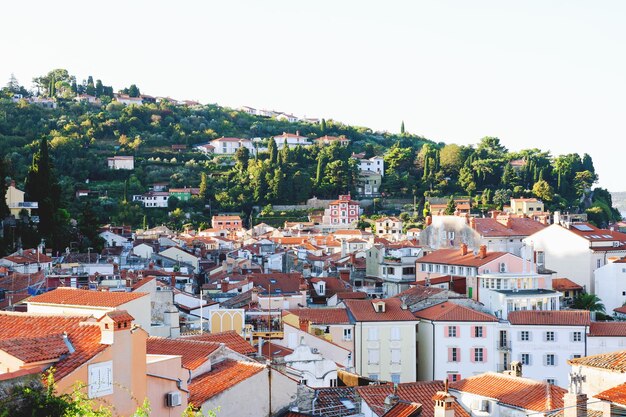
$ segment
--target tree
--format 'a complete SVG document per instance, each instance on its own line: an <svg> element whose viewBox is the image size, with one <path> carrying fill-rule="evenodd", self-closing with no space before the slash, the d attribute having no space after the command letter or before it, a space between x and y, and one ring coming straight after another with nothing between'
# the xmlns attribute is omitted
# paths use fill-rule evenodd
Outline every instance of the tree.
<svg viewBox="0 0 626 417"><path fill-rule="evenodd" d="M554 192L551 186L544 180L541 180L536 182L533 186L532 191L533 195L545 202L551 202L554 197Z"/></svg>
<svg viewBox="0 0 626 417"><path fill-rule="evenodd" d="M574 185L578 196L581 196L591 190L591 187L598 179L597 175L590 171L586 170L584 171L576 173L574 179Z"/></svg>
<svg viewBox="0 0 626 417"><path fill-rule="evenodd" d="M45 95L51 97L55 97L55 86L58 81L70 83L71 81L71 77L66 69L54 69L43 76L37 77L33 79L33 82L39 91Z"/></svg>
<svg viewBox="0 0 626 417"><path fill-rule="evenodd" d="M446 175L450 176L454 175L456 177L459 171L463 165L463 155L462 150L460 146L455 144L451 144L443 147L440 151L440 164L442 169Z"/></svg>
<svg viewBox="0 0 626 417"><path fill-rule="evenodd" d="M320 130L322 134L325 134L327 129L326 122L324 118L322 118L321 121Z"/></svg>
<svg viewBox="0 0 626 417"><path fill-rule="evenodd" d="M123 90L123 93L126 94L131 97L139 97L140 95L140 91L138 87L134 84L131 84L130 87L127 88Z"/></svg>
<svg viewBox="0 0 626 417"><path fill-rule="evenodd" d="M52 164L49 154L48 141L46 138L42 138L39 143L39 150L34 154L32 162L28 172L25 184L25 196L28 201L38 202L38 207L37 212L39 216L38 230L41 235L48 240L52 240L54 232L56 226L60 226L55 221L55 216L60 206L60 196L61 190L54 173Z"/></svg>
<svg viewBox="0 0 626 417"><path fill-rule="evenodd" d="M605 307L598 296L594 294L589 294L585 293L581 294L574 298L572 308L577 309L587 310L593 312L605 313Z"/></svg>
<svg viewBox="0 0 626 417"><path fill-rule="evenodd" d="M5 198L8 188L7 181L7 177L8 171L6 167L7 163L6 159L0 157L0 225L2 224L2 220L10 215L10 210L6 202Z"/></svg>
<svg viewBox="0 0 626 417"><path fill-rule="evenodd" d="M495 191L492 199L494 204L496 205L498 210L502 210L504 205L510 202L510 201L512 194L511 190L507 189L499 189Z"/></svg>
<svg viewBox="0 0 626 417"><path fill-rule="evenodd" d="M444 211L444 215L454 215L456 211L456 204L453 197L449 197L447 205Z"/></svg>
<svg viewBox="0 0 626 417"><path fill-rule="evenodd" d="M278 155L277 145L274 138L272 137L269 142L268 147L268 152L270 156L269 158L269 162L271 166L275 165L277 163Z"/></svg>
<svg viewBox="0 0 626 417"><path fill-rule="evenodd" d="M401 123L401 127L400 131L401 135L404 135L405 133L405 125L403 120Z"/></svg>
<svg viewBox="0 0 626 417"><path fill-rule="evenodd" d="M583 155L582 162L582 169L586 171L591 171L589 172L595 173L595 168L591 156L586 153Z"/></svg>
<svg viewBox="0 0 626 417"><path fill-rule="evenodd" d="M240 146L235 153L234 158L236 162L236 166L239 171L243 171L247 168L249 159L250 159L250 153L248 148L244 146Z"/></svg>
<svg viewBox="0 0 626 417"><path fill-rule="evenodd" d="M88 95L95 96L96 94L96 89L94 84L93 77L90 75L88 78L85 88L85 93Z"/></svg>
<svg viewBox="0 0 626 417"><path fill-rule="evenodd" d="M201 177L199 189L199 197L202 201L207 202L209 197L208 192L208 187L209 187L207 174L205 172L201 172Z"/></svg>

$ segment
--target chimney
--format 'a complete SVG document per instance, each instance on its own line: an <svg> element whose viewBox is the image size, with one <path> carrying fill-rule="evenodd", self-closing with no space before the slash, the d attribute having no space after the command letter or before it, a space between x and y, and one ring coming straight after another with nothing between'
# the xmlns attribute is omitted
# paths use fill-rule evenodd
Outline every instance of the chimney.
<svg viewBox="0 0 626 417"><path fill-rule="evenodd" d="M299 130L296 130L296 136L301 136L299 134Z"/></svg>
<svg viewBox="0 0 626 417"><path fill-rule="evenodd" d="M499 211L495 210L494 210L490 212L492 220L493 219L497 219L497 217L500 213Z"/></svg>
<svg viewBox="0 0 626 417"><path fill-rule="evenodd" d="M487 255L487 249L486 245L480 245L479 252L479 257L480 259L484 259Z"/></svg>
<svg viewBox="0 0 626 417"><path fill-rule="evenodd" d="M444 391L439 391L431 398L435 402L434 409L434 417L454 417L455 415L453 406L455 402L455 398L450 394L448 392L448 380L445 380L444 385Z"/></svg>
<svg viewBox="0 0 626 417"><path fill-rule="evenodd" d="M394 384L393 393L388 395L385 399L384 402L384 412L386 413L397 404L399 403L400 399L398 395L397 394L397 384Z"/></svg>
<svg viewBox="0 0 626 417"><path fill-rule="evenodd" d="M510 369L508 373L509 375L517 377L522 377L522 366L521 362L517 361L512 361L510 365Z"/></svg>
<svg viewBox="0 0 626 417"><path fill-rule="evenodd" d="M228 280L223 279L222 281L221 279L221 292L223 293L227 293L228 291L228 284L229 284Z"/></svg>
<svg viewBox="0 0 626 417"><path fill-rule="evenodd" d="M170 285L172 288L176 288L176 280L174 275L172 274L170 277Z"/></svg>
<svg viewBox="0 0 626 417"><path fill-rule="evenodd" d="M425 220L425 225L428 226L432 224L432 216L427 216Z"/></svg>
<svg viewBox="0 0 626 417"><path fill-rule="evenodd" d="M467 255L468 251L467 245L464 243L463 242L460 246L461 251L461 255L463 256Z"/></svg>
<svg viewBox="0 0 626 417"><path fill-rule="evenodd" d="M506 221L506 226L509 230L510 229L512 228L512 220L510 216L507 216Z"/></svg>
<svg viewBox="0 0 626 417"><path fill-rule="evenodd" d="M350 281L350 271L344 270L343 270L339 272L339 276L341 280L347 283L351 282Z"/></svg>
<svg viewBox="0 0 626 417"><path fill-rule="evenodd" d="M582 383L586 381L586 377L579 373L571 373L569 376L570 382L569 389L563 398L564 405L563 416L566 417L587 417L587 395L582 392Z"/></svg>
<svg viewBox="0 0 626 417"><path fill-rule="evenodd" d="M299 326L300 330L301 330L308 333L309 329L309 320L301 318L299 318Z"/></svg>
<svg viewBox="0 0 626 417"><path fill-rule="evenodd" d="M475 217L471 216L473 217L470 217L469 222L470 228L475 229L476 227Z"/></svg>

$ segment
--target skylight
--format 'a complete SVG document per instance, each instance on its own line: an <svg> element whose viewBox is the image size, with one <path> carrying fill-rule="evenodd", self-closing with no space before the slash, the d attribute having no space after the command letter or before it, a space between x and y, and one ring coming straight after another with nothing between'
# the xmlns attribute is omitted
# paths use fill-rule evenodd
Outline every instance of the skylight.
<svg viewBox="0 0 626 417"><path fill-rule="evenodd" d="M356 408L354 403L350 400L346 398L340 398L340 402L344 405L345 408L351 410Z"/></svg>
<svg viewBox="0 0 626 417"><path fill-rule="evenodd" d="M575 224L571 226L573 227L580 231L593 231L593 229L587 225L585 224Z"/></svg>

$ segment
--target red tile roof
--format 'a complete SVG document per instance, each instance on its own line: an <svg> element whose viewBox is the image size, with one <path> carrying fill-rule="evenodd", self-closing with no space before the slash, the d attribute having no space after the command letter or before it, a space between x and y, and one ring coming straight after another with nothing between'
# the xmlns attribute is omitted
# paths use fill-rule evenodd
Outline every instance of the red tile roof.
<svg viewBox="0 0 626 417"><path fill-rule="evenodd" d="M110 346L101 343L101 330L99 326L95 324L82 324L76 329L69 331L69 338L75 351L59 361L55 366L56 370L54 376L57 381L67 376L79 367L95 356Z"/></svg>
<svg viewBox="0 0 626 417"><path fill-rule="evenodd" d="M407 402L400 402L395 405L387 412L382 417L416 417L421 415L421 411L422 405L414 402L409 403Z"/></svg>
<svg viewBox="0 0 626 417"><path fill-rule="evenodd" d="M122 292L94 291L70 288L56 288L56 289L40 295L30 298L27 302L49 304L73 305L103 307L117 307L129 302L148 295L148 293L138 292Z"/></svg>
<svg viewBox="0 0 626 417"><path fill-rule="evenodd" d="M308 320L312 324L346 324L350 323L346 309L338 308L322 308L318 309L296 309L288 310L287 312L295 315L302 319Z"/></svg>
<svg viewBox="0 0 626 417"><path fill-rule="evenodd" d="M138 289L144 285L150 282L156 278L153 276L148 276L150 277L146 277L138 281L134 284L132 285L131 290L134 291Z"/></svg>
<svg viewBox="0 0 626 417"><path fill-rule="evenodd" d="M623 373L626 373L626 350L619 351L595 355L579 358L568 360L569 364L605 369Z"/></svg>
<svg viewBox="0 0 626 417"><path fill-rule="evenodd" d="M422 410L421 417L434 417L434 402L431 398L438 392L444 390L444 383L440 381L419 382L403 383L398 384L397 389L397 394L401 401L410 402L414 402L422 404ZM384 411L384 402L386 397L394 392L394 388L392 384L365 386L355 388L357 392L375 414L383 415ZM453 406L455 413L455 417L468 417L470 416L456 401Z"/></svg>
<svg viewBox="0 0 626 417"><path fill-rule="evenodd" d="M262 355L266 358L270 358L270 352L272 358L283 357L292 354L293 350L286 347L269 342L265 342L262 346L261 351Z"/></svg>
<svg viewBox="0 0 626 417"><path fill-rule="evenodd" d="M247 279L255 285L253 286L262 286L266 293L269 289L274 295L279 289L282 294L296 293L300 293L300 285L302 277L302 273L254 273L249 275Z"/></svg>
<svg viewBox="0 0 626 417"><path fill-rule="evenodd" d="M47 336L28 338L0 340L0 350L5 352L17 358L25 363L31 363L56 359L69 352L68 346L64 342L62 334L52 334Z"/></svg>
<svg viewBox="0 0 626 417"><path fill-rule="evenodd" d="M593 337L626 337L626 322L592 322L589 331L588 336Z"/></svg>
<svg viewBox="0 0 626 417"><path fill-rule="evenodd" d="M354 299L366 299L367 297L367 293L360 291L355 291L353 292L340 292L336 294L339 300Z"/></svg>
<svg viewBox="0 0 626 417"><path fill-rule="evenodd" d="M563 407L563 395L568 391L558 386L525 378L489 372L483 374L471 377L452 383L449 389L462 392L470 393L497 400L502 404L520 408L527 410L538 411L552 410Z"/></svg>
<svg viewBox="0 0 626 417"><path fill-rule="evenodd" d="M247 355L256 353L256 350L242 337L234 331L227 331L218 333L188 336L183 339L195 340L218 343L224 343L229 348L243 355Z"/></svg>
<svg viewBox="0 0 626 417"><path fill-rule="evenodd" d="M513 311L508 314L508 321L513 325L553 325L576 326L589 326L591 323L590 316L590 312L586 310L569 310L551 311L528 310L524 311Z"/></svg>
<svg viewBox="0 0 626 417"><path fill-rule="evenodd" d="M417 262L419 264L428 263L477 267L484 265L507 254L507 252L487 252L485 257L483 259L478 255L474 255L470 249L466 255L462 255L461 249L439 249L418 259Z"/></svg>
<svg viewBox="0 0 626 417"><path fill-rule="evenodd" d="M473 222L474 226L473 228L482 236L487 237L495 237L504 236L508 237L513 236L529 236L541 230L547 226L530 218L522 217L509 217L506 219L482 218L475 218Z"/></svg>
<svg viewBox="0 0 626 417"><path fill-rule="evenodd" d="M626 314L626 306L622 306L622 307L615 308L613 311L618 313L625 314Z"/></svg>
<svg viewBox="0 0 626 417"><path fill-rule="evenodd" d="M264 370L265 366L255 362L246 362L227 359L213 366L212 370L193 379L188 387L190 392L189 403L199 407L214 396L223 392Z"/></svg>
<svg viewBox="0 0 626 417"><path fill-rule="evenodd" d="M558 291L574 291L584 289L580 285L574 282L567 278L556 278L552 280L552 289Z"/></svg>
<svg viewBox="0 0 626 417"><path fill-rule="evenodd" d="M626 384L621 384L599 393L593 397L606 401L607 401L624 406L626 406Z"/></svg>
<svg viewBox="0 0 626 417"><path fill-rule="evenodd" d="M402 301L397 298L389 298L391 299L377 300L348 300L344 301L348 310L352 316L357 321L371 322L378 321L416 321L416 320L412 313L407 309L401 308ZM380 302L385 302L385 312L376 312L374 304Z"/></svg>
<svg viewBox="0 0 626 417"><path fill-rule="evenodd" d="M147 340L147 353L161 355L181 355L182 366L188 369L193 370L205 363L208 359L209 355L217 350L221 345L218 343L179 338L177 339L170 339L158 337L149 337Z"/></svg>
<svg viewBox="0 0 626 417"><path fill-rule="evenodd" d="M417 317L433 321L446 321L463 322L467 321L472 322L497 322L498 320L495 316L481 312L447 301L440 304L418 311L413 314Z"/></svg>

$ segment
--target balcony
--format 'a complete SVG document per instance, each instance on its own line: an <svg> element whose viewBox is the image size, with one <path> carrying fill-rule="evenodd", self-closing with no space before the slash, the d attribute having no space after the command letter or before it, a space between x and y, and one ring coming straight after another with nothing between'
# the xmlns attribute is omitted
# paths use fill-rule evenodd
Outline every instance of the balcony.
<svg viewBox="0 0 626 417"><path fill-rule="evenodd" d="M511 351L511 342L506 340L498 340L497 343L497 349L501 351Z"/></svg>
<svg viewBox="0 0 626 417"><path fill-rule="evenodd" d="M17 202L13 203L9 203L8 205L10 209L38 209L38 202Z"/></svg>

